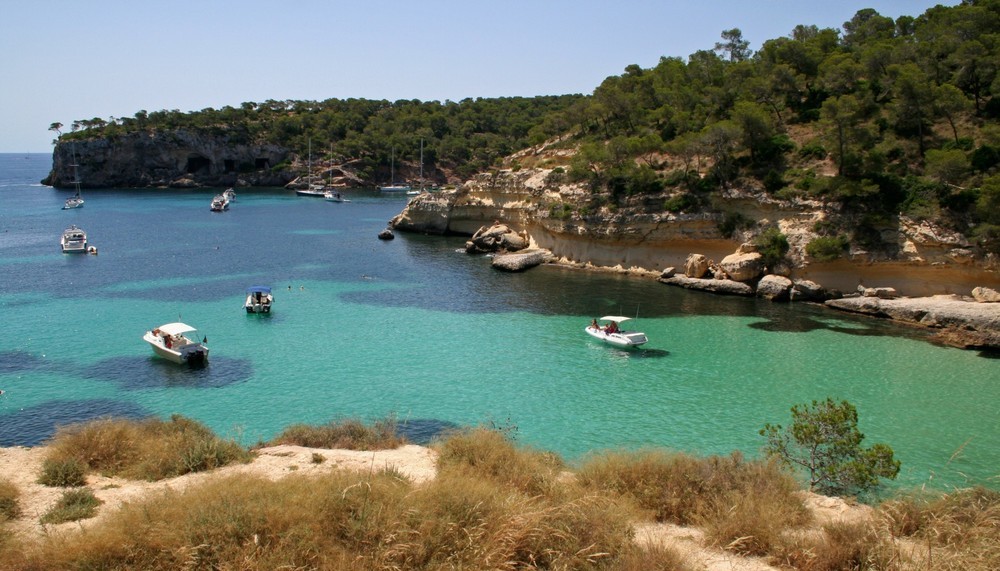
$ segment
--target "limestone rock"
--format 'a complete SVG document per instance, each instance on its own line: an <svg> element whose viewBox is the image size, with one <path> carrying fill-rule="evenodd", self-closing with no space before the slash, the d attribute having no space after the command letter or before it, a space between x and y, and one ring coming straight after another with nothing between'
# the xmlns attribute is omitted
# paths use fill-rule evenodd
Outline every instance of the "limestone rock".
<svg viewBox="0 0 1000 571"><path fill-rule="evenodd" d="M855 297L826 301L826 305L835 309L870 315L941 330L936 337L941 342L965 348L983 348L1000 349L1000 304L969 301L953 295L938 295L922 298L881 299L877 297Z"/></svg>
<svg viewBox="0 0 1000 571"><path fill-rule="evenodd" d="M801 280L794 280L793 285L789 293L789 299L792 301L821 301L826 300L829 296L828 292L819 284L810 280Z"/></svg>
<svg viewBox="0 0 1000 571"><path fill-rule="evenodd" d="M977 302L984 303L993 303L1000 302L1000 292L988 287L977 287L972 290L972 296Z"/></svg>
<svg viewBox="0 0 1000 571"><path fill-rule="evenodd" d="M514 253L502 254L498 255L493 258L492 265L496 269L513 272L518 272L526 270L546 262L551 258L551 252L541 249L533 249Z"/></svg>
<svg viewBox="0 0 1000 571"><path fill-rule="evenodd" d="M743 247L741 246L740 250L723 258L719 264L732 280L742 282L747 282L752 281L758 278L763 274L764 268L763 258L759 252L742 251Z"/></svg>
<svg viewBox="0 0 1000 571"><path fill-rule="evenodd" d="M690 278L697 279L703 278L709 268L709 261L707 257L701 254L690 254L687 259L685 265L685 275Z"/></svg>
<svg viewBox="0 0 1000 571"><path fill-rule="evenodd" d="M481 227L466 244L466 252L472 254L491 253L500 251L511 252L522 250L528 246L529 242L526 235L517 233L505 224L496 222L490 227Z"/></svg>
<svg viewBox="0 0 1000 571"><path fill-rule="evenodd" d="M747 284L731 280L702 279L689 277L685 275L675 275L668 278L659 278L658 281L665 284L678 286L690 289L730 295L752 296L754 292L753 288Z"/></svg>
<svg viewBox="0 0 1000 571"><path fill-rule="evenodd" d="M787 277L771 274L763 277L758 283L756 292L757 296L773 301L784 301L788 300L790 291L793 286L793 282Z"/></svg>
<svg viewBox="0 0 1000 571"><path fill-rule="evenodd" d="M660 273L660 278L668 278L673 277L676 273L675 267L671 266L665 269Z"/></svg>
<svg viewBox="0 0 1000 571"><path fill-rule="evenodd" d="M898 293L893 287L881 287L869 288L859 284L858 291L863 297L876 297L880 299L894 299L899 297Z"/></svg>
<svg viewBox="0 0 1000 571"><path fill-rule="evenodd" d="M390 240L394 239L394 235L391 229L387 228L379 233L377 237L381 240Z"/></svg>

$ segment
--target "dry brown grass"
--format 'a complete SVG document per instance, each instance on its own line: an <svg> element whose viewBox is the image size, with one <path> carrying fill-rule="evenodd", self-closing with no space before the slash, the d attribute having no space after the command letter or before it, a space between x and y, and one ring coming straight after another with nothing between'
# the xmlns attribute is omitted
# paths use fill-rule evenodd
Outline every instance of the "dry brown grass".
<svg viewBox="0 0 1000 571"><path fill-rule="evenodd" d="M82 462L90 469L105 475L144 480L156 480L188 473L207 470L235 462L248 462L253 456L235 441L221 439L202 424L175 414L168 422L155 417L139 421L119 419L103 419L60 428L48 445L47 463L57 465L75 460Z"/></svg>
<svg viewBox="0 0 1000 571"><path fill-rule="evenodd" d="M20 491L16 485L6 480L0 479L0 525L4 520L20 518L21 510L19 501Z"/></svg>
<svg viewBox="0 0 1000 571"><path fill-rule="evenodd" d="M855 570L888 571L903 569L899 550L889 537L870 522L859 522L853 523L839 522L826 525L819 532L788 536L771 550L772 560L779 563L784 567L805 571L851 571Z"/></svg>
<svg viewBox="0 0 1000 571"><path fill-rule="evenodd" d="M406 439L398 434L396 418L388 418L368 424L356 419L336 420L324 425L316 425L298 424L287 427L279 435L262 445L273 446L286 444L317 448L356 450L373 450L394 449L406 443Z"/></svg>

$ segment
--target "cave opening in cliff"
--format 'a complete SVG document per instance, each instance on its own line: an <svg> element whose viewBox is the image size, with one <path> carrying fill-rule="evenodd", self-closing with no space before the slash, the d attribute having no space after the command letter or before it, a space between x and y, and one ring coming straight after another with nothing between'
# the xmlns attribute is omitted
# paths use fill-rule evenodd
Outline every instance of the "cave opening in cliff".
<svg viewBox="0 0 1000 571"><path fill-rule="evenodd" d="M231 174L236 172L236 162L231 159L224 159L224 174Z"/></svg>
<svg viewBox="0 0 1000 571"><path fill-rule="evenodd" d="M255 161L255 169L259 170L266 169L270 169L270 162L268 158L257 158Z"/></svg>
<svg viewBox="0 0 1000 571"><path fill-rule="evenodd" d="M185 170L187 174L201 174L208 173L211 164L211 160L202 156L190 156L187 160L187 164Z"/></svg>

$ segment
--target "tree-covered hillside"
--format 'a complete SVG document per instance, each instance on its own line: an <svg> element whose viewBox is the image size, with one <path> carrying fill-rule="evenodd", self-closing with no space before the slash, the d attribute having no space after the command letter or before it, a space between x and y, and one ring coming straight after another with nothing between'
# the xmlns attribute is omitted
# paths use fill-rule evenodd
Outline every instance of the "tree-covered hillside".
<svg viewBox="0 0 1000 571"><path fill-rule="evenodd" d="M900 212L916 219L929 219L975 238L985 250L1000 253L1000 99L1000 0L966 0L954 7L936 6L919 15L887 18L870 9L859 11L838 30L800 24L786 36L767 41L754 53L738 28L724 31L715 46L684 58L664 57L651 70L629 64L622 75L607 78L592 94L434 102L369 100L272 101L186 113L175 111L137 112L134 117L77 121L59 140L113 138L138 131L185 129L219 133L236 142L269 142L303 155L310 141L315 154L353 165L362 180L375 180L395 147L397 161L415 161L423 139L426 164L465 177L494 166L511 153L560 135L560 144L578 151L566 170L572 179L589 182L597 202L613 205L636 195L666 195L662 209L672 211L717 208L715 198L730 188L757 190L781 199L809 198L838 206L846 224L832 225L827 233L833 250L849 241L877 248L878 235Z"/></svg>

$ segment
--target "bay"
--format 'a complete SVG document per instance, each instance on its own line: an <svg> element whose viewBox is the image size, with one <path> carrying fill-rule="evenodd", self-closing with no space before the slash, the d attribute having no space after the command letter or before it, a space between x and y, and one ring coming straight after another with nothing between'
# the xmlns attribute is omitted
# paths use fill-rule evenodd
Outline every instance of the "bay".
<svg viewBox="0 0 1000 571"><path fill-rule="evenodd" d="M346 192L351 202L333 203L280 189L241 189L229 212L210 212L209 199L220 190L84 190L84 208L61 211L67 192L39 185L50 168L50 155L0 154L0 378L0 445L35 445L50 437L57 425L104 416L186 415L249 444L272 437L289 424L345 418L378 419L393 414L418 441L442 427L485 423L511 430L518 442L559 453L573 462L600 450L656 446L702 454L759 453L763 423L789 423L791 405L830 397L855 403L867 441L890 443L903 465L897 487L996 485L1000 466L1000 363L986 354L930 345L923 332L804 304L789 305L691 292L639 278L547 266L516 275L493 271L487 258L462 254L463 238L400 234L390 242L375 237L405 205L406 197L361 190ZM178 319L197 326L213 351L209 367L189 370L155 358L140 336L149 328ZM595 343L582 331L591 318L606 314L638 315L637 325L652 339L644 349L628 352ZM58 245L60 232L71 223L84 228L99 255L62 255ZM246 315L242 308L245 287L260 284L275 288L273 315Z"/></svg>

